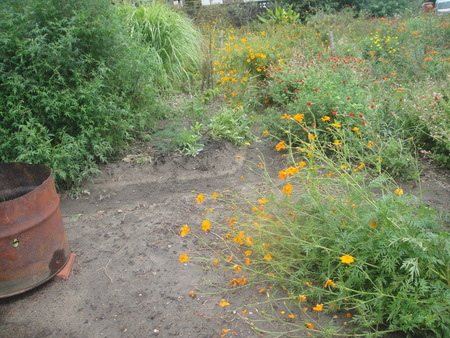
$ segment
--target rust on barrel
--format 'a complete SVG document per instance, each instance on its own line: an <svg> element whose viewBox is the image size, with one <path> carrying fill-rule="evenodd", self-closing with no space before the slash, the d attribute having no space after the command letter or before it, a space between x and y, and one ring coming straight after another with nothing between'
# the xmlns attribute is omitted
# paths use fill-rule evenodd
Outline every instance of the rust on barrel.
<svg viewBox="0 0 450 338"><path fill-rule="evenodd" d="M51 169L43 165L20 163L6 163L0 165L0 298L12 296L29 290L47 281L53 277L62 269L69 259L70 252L59 207L59 197L55 188Z"/></svg>

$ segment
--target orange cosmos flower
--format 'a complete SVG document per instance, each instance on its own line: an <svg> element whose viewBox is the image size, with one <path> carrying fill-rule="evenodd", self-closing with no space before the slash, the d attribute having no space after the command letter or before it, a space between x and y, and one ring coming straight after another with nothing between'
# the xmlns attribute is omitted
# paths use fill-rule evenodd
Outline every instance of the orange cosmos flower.
<svg viewBox="0 0 450 338"><path fill-rule="evenodd" d="M316 138L316 136L312 134L308 134L308 139L313 140L317 139Z"/></svg>
<svg viewBox="0 0 450 338"><path fill-rule="evenodd" d="M212 194L212 198L213 196L214 201L216 201L218 196L219 196L219 193L215 192Z"/></svg>
<svg viewBox="0 0 450 338"><path fill-rule="evenodd" d="M279 173L277 177L282 178L280 179L284 179L290 175L285 171L283 170L281 171L279 171Z"/></svg>
<svg viewBox="0 0 450 338"><path fill-rule="evenodd" d="M282 141L278 143L275 147L276 150L279 151L282 149L285 149L286 147L285 143L283 142L285 141Z"/></svg>
<svg viewBox="0 0 450 338"><path fill-rule="evenodd" d="M187 224L184 224L180 229L180 236L183 237L187 235L190 230L190 229Z"/></svg>
<svg viewBox="0 0 450 338"><path fill-rule="evenodd" d="M202 203L204 200L204 196L203 194L199 194L197 197L197 203Z"/></svg>
<svg viewBox="0 0 450 338"><path fill-rule="evenodd" d="M305 325L307 328L312 330L313 328L314 330L314 325L313 324L308 322L309 323L305 323Z"/></svg>
<svg viewBox="0 0 450 338"><path fill-rule="evenodd" d="M272 255L269 253L267 253L264 257L264 259L268 261L272 260Z"/></svg>
<svg viewBox="0 0 450 338"><path fill-rule="evenodd" d="M297 297L300 302L306 302L307 301L307 297L303 295L300 295Z"/></svg>
<svg viewBox="0 0 450 338"><path fill-rule="evenodd" d="M379 225L377 220L376 219L372 219L369 224L371 228L375 229L378 228Z"/></svg>
<svg viewBox="0 0 450 338"><path fill-rule="evenodd" d="M324 285L324 289L325 288L329 286L331 286L333 289L335 286L337 284L330 279L329 280L328 279Z"/></svg>
<svg viewBox="0 0 450 338"><path fill-rule="evenodd" d="M188 261L189 260L189 256L188 256L185 254L181 254L179 257L179 261L182 263L184 263Z"/></svg>
<svg viewBox="0 0 450 338"><path fill-rule="evenodd" d="M299 168L295 167L291 167L289 168L288 168L284 171L287 173L291 175L293 175L300 170Z"/></svg>
<svg viewBox="0 0 450 338"><path fill-rule="evenodd" d="M318 304L318 302L314 308L313 306L313 310L318 311L318 312L323 311L323 304Z"/></svg>
<svg viewBox="0 0 450 338"><path fill-rule="evenodd" d="M201 226L202 226L202 230L205 231L209 231L210 229L210 222L207 220L203 220Z"/></svg>
<svg viewBox="0 0 450 338"><path fill-rule="evenodd" d="M291 194L292 192L292 184L288 183L290 184L285 185L282 190L282 193L287 194Z"/></svg>

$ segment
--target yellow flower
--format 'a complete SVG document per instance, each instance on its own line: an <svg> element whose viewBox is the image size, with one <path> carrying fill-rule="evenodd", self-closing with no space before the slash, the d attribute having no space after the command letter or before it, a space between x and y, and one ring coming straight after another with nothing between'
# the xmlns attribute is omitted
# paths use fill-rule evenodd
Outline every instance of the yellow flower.
<svg viewBox="0 0 450 338"><path fill-rule="evenodd" d="M215 192L212 194L212 198L213 196L214 201L216 201L218 196L219 196L219 193Z"/></svg>
<svg viewBox="0 0 450 338"><path fill-rule="evenodd" d="M261 199L257 201L260 202L258 203L264 204L269 202L270 201L264 198Z"/></svg>
<svg viewBox="0 0 450 338"><path fill-rule="evenodd" d="M317 139L316 138L316 136L312 134L308 134L308 139L313 140Z"/></svg>
<svg viewBox="0 0 450 338"><path fill-rule="evenodd" d="M292 184L288 183L290 184L285 185L282 190L282 193L287 194L291 194L292 192Z"/></svg>
<svg viewBox="0 0 450 338"><path fill-rule="evenodd" d="M300 302L306 302L307 301L307 297L303 295L300 295L297 297Z"/></svg>
<svg viewBox="0 0 450 338"><path fill-rule="evenodd" d="M302 114L297 114L292 118L295 120L300 123L301 122L304 120L304 115Z"/></svg>
<svg viewBox="0 0 450 338"><path fill-rule="evenodd" d="M229 306L231 304L227 302L226 303L225 299L222 299L220 303L219 304L220 308L221 307Z"/></svg>
<svg viewBox="0 0 450 338"><path fill-rule="evenodd" d="M307 165L307 163L303 161L301 161L297 164L299 164L299 166L303 167Z"/></svg>
<svg viewBox="0 0 450 338"><path fill-rule="evenodd" d="M318 312L323 311L323 304L318 304L318 302L314 308L313 306L313 310L318 311Z"/></svg>
<svg viewBox="0 0 450 338"><path fill-rule="evenodd" d="M250 256L252 253L252 251L248 250L244 252L245 257L246 256Z"/></svg>
<svg viewBox="0 0 450 338"><path fill-rule="evenodd" d="M187 224L184 224L180 229L180 236L183 237L187 235L190 230L190 229Z"/></svg>
<svg viewBox="0 0 450 338"><path fill-rule="evenodd" d="M355 127L351 129L353 130L351 131L357 131L361 128Z"/></svg>
<svg viewBox="0 0 450 338"><path fill-rule="evenodd" d="M339 128L342 126L340 124L336 122L336 123L333 124L334 127Z"/></svg>
<svg viewBox="0 0 450 338"><path fill-rule="evenodd" d="M308 322L309 323L305 323L305 325L307 328L312 330L313 328L314 330L314 325L313 324Z"/></svg>
<svg viewBox="0 0 450 338"><path fill-rule="evenodd" d="M281 178L282 179L283 179L289 176L289 174L285 171L281 170L283 171L279 171L279 173L277 177Z"/></svg>
<svg viewBox="0 0 450 338"><path fill-rule="evenodd" d="M279 151L282 149L285 149L286 147L285 143L283 142L285 141L282 141L278 143L275 148L278 152Z"/></svg>
<svg viewBox="0 0 450 338"><path fill-rule="evenodd" d="M372 141L370 141L367 145L367 147L371 147L376 144Z"/></svg>
<svg viewBox="0 0 450 338"><path fill-rule="evenodd" d="M289 115L285 113L284 112L283 116L280 117L283 119L287 119L291 118L291 115Z"/></svg>
<svg viewBox="0 0 450 338"><path fill-rule="evenodd" d="M394 192L398 195L403 195L404 193L403 189L399 188L397 188Z"/></svg>
<svg viewBox="0 0 450 338"><path fill-rule="evenodd" d="M339 141L337 139L334 143L333 141L333 145L339 145L343 144Z"/></svg>
<svg viewBox="0 0 450 338"><path fill-rule="evenodd" d="M288 168L284 171L287 173L291 175L293 175L300 170L299 168L295 167L291 167L289 168Z"/></svg>
<svg viewBox="0 0 450 338"><path fill-rule="evenodd" d="M346 264L350 264L354 262L354 257L353 257L350 255L346 254L346 255L340 257L342 263Z"/></svg>
<svg viewBox="0 0 450 338"><path fill-rule="evenodd" d="M331 120L330 117L326 116L322 117L321 120L325 122L326 121L330 121Z"/></svg>
<svg viewBox="0 0 450 338"><path fill-rule="evenodd" d="M189 257L185 254L181 254L179 257L179 261L182 263L184 263L188 261L189 259Z"/></svg>
<svg viewBox="0 0 450 338"><path fill-rule="evenodd" d="M202 230L205 231L211 230L210 229L210 222L207 220L203 220L201 226L202 226Z"/></svg>
<svg viewBox="0 0 450 338"><path fill-rule="evenodd" d="M264 257L264 259L268 261L272 260L272 255L269 253L267 253Z"/></svg>
<svg viewBox="0 0 450 338"><path fill-rule="evenodd" d="M197 203L202 203L204 200L204 196L203 194L199 194L197 197Z"/></svg>
<svg viewBox="0 0 450 338"><path fill-rule="evenodd" d="M329 286L331 286L333 289L335 286L337 284L330 279L329 280L328 279L324 285L324 289L325 288Z"/></svg>

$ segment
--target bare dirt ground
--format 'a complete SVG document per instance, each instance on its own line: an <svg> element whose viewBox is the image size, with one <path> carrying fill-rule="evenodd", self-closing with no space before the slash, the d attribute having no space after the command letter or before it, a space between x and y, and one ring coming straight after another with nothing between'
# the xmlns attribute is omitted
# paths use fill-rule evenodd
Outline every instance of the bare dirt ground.
<svg viewBox="0 0 450 338"><path fill-rule="evenodd" d="M216 240L213 228L209 235L199 230L205 205L195 203L198 192L209 196L216 191L221 192L227 189L242 192L261 181L260 177L247 168L248 161L257 163L262 153L271 172L283 169L282 158L270 145L260 143L244 148L238 148L226 143L210 143L197 158L187 158L176 155L165 158L153 159L143 164L122 161L106 165L92 183L85 185L87 192L78 199L62 198L60 206L64 217L64 222L71 249L77 256L71 275L67 281L51 281L26 293L0 301L0 337L172 337L259 337L268 335L254 330L251 323L259 321L262 308L255 308L250 305L264 295L259 294L257 285L229 290L229 281L234 275L221 268L214 268L209 260L193 259L183 264L178 261L181 252L193 257L214 258L214 254L206 244ZM448 171L431 170L424 173L423 179L426 186L424 197L432 206L448 210L450 199L450 176ZM179 228L188 223L192 230L192 235L180 237ZM281 329L269 323L257 323L259 327L272 331ZM322 315L321 322L346 320L345 318ZM306 328L294 334L298 337L309 335ZM218 306L223 298L232 305L225 307ZM278 304L274 311L281 312L283 304ZM306 320L298 318L299 326ZM190 297L190 291L195 291L195 297Z"/></svg>

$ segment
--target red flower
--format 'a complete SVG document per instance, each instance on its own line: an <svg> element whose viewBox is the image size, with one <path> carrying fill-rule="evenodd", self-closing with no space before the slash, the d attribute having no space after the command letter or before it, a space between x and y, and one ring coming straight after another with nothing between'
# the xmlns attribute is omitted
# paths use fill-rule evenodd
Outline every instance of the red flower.
<svg viewBox="0 0 450 338"><path fill-rule="evenodd" d="M376 102L376 100L374 99L372 99L372 102Z"/></svg>
<svg viewBox="0 0 450 338"><path fill-rule="evenodd" d="M438 97L434 97L434 99L436 102L439 98Z"/></svg>
<svg viewBox="0 0 450 338"><path fill-rule="evenodd" d="M333 110L332 113L333 116L336 116L337 114L337 112Z"/></svg>
<svg viewBox="0 0 450 338"><path fill-rule="evenodd" d="M320 90L318 89L320 88L316 87L313 89L317 92Z"/></svg>
<svg viewBox="0 0 450 338"><path fill-rule="evenodd" d="M355 114L351 112L350 111L349 116L353 116L351 117L355 116Z"/></svg>
<svg viewBox="0 0 450 338"><path fill-rule="evenodd" d="M375 108L375 105L370 105L370 108Z"/></svg>
<svg viewBox="0 0 450 338"><path fill-rule="evenodd" d="M308 105L310 105L313 104L309 101L305 103Z"/></svg>
<svg viewBox="0 0 450 338"><path fill-rule="evenodd" d="M351 99L350 95L348 98L347 96L347 100L351 100Z"/></svg>
<svg viewBox="0 0 450 338"><path fill-rule="evenodd" d="M364 125L366 125L366 121L362 120L361 123Z"/></svg>
<svg viewBox="0 0 450 338"><path fill-rule="evenodd" d="M389 98L384 98L384 102L385 100L387 103L388 99Z"/></svg>
<svg viewBox="0 0 450 338"><path fill-rule="evenodd" d="M363 118L363 114L359 114L357 115L361 118Z"/></svg>

